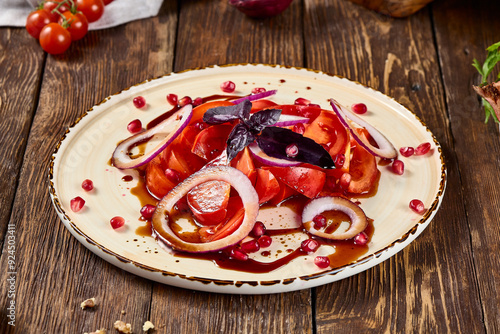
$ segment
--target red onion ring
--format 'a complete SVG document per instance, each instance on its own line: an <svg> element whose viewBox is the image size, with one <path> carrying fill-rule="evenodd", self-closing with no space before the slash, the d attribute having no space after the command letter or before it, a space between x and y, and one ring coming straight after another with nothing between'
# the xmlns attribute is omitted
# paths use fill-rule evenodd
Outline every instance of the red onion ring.
<svg viewBox="0 0 500 334"><path fill-rule="evenodd" d="M249 235L254 226L259 209L259 197L251 182L245 174L235 168L226 166L216 166L204 168L193 174L175 187L159 202L152 218L152 227L156 238L175 249L191 253L216 251L233 245L239 242ZM242 222L238 228L230 235L221 239L204 243L194 243L183 240L171 229L169 222L169 213L177 202L193 188L201 184L213 180L223 181L231 184L238 193L243 203L245 213Z"/></svg>
<svg viewBox="0 0 500 334"><path fill-rule="evenodd" d="M256 160L269 166L280 167L292 167L297 166L301 164L301 162L282 159L271 157L264 153L257 143L253 142L248 147L252 155Z"/></svg>
<svg viewBox="0 0 500 334"><path fill-rule="evenodd" d="M274 125L275 126L280 127L284 127L294 125L301 123L309 123L310 119L309 118L300 116L292 115L281 114L278 120Z"/></svg>
<svg viewBox="0 0 500 334"><path fill-rule="evenodd" d="M304 208L302 214L302 222L305 229L312 234L324 238L338 240L343 240L352 238L361 232L364 231L368 223L367 218L363 210L356 204L342 197L322 197L311 200ZM335 210L340 211L348 215L352 221L349 229L344 232L325 233L320 230L315 229L313 220L316 215L329 210Z"/></svg>
<svg viewBox="0 0 500 334"><path fill-rule="evenodd" d="M277 92L277 90L271 90L260 93L254 94L247 96L241 98L236 100L230 101L233 102L234 104L238 104L244 101L245 100L253 101L262 99L276 94Z"/></svg>
<svg viewBox="0 0 500 334"><path fill-rule="evenodd" d="M330 99L330 103L334 111L344 126L349 129L355 140L373 155L376 156L389 159L393 159L397 157L397 151L389 140L380 132L368 123L345 108L332 98ZM369 143L366 139L358 134L355 128L351 123L351 121L363 127L368 131L379 147L378 148Z"/></svg>
<svg viewBox="0 0 500 334"><path fill-rule="evenodd" d="M152 128L132 136L119 143L112 155L112 164L119 169L127 169L139 167L149 162L154 158L176 138L189 123L192 117L192 105L189 104L182 108L166 119ZM132 146L148 140L158 133L166 133L166 137L151 150L142 156L137 158L133 159L127 154Z"/></svg>

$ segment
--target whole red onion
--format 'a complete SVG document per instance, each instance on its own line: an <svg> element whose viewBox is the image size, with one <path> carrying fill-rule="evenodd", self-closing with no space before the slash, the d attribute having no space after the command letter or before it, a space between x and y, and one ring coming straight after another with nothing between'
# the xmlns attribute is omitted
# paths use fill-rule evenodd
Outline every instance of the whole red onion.
<svg viewBox="0 0 500 334"><path fill-rule="evenodd" d="M258 18L262 18L274 16L279 14L287 8L293 0L229 0L229 3L248 16Z"/></svg>

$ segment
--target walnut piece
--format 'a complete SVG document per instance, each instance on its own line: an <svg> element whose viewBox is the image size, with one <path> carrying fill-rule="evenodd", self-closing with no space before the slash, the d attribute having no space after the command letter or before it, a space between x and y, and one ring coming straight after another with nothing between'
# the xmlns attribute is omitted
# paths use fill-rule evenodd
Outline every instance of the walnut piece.
<svg viewBox="0 0 500 334"><path fill-rule="evenodd" d="M143 331L146 332L150 330L150 329L154 329L155 328L154 324L150 321L149 320L145 322L143 326Z"/></svg>
<svg viewBox="0 0 500 334"><path fill-rule="evenodd" d="M80 304L82 305L80 305L82 309L91 308L95 307L96 303L96 301L94 297L87 299Z"/></svg>
<svg viewBox="0 0 500 334"><path fill-rule="evenodd" d="M86 334L106 334L106 329L102 328L103 329L99 329L94 332L88 333L83 333Z"/></svg>
<svg viewBox="0 0 500 334"><path fill-rule="evenodd" d="M124 334L128 334L132 333L131 326L130 322L126 324L126 323L120 320L117 320L114 324L114 328L120 333Z"/></svg>

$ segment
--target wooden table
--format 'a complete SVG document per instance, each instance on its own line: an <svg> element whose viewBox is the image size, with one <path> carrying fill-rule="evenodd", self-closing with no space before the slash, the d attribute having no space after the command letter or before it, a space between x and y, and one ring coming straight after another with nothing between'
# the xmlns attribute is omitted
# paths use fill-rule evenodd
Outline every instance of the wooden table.
<svg viewBox="0 0 500 334"><path fill-rule="evenodd" d="M1 174L0 239L2 243L0 282L1 333L83 333L105 328L112 333L114 320L121 319L132 324L134 333L141 333L143 321L150 320L156 325L156 333L318 333L411 332L434 333L500 333L500 147L498 126L492 122L485 125L480 103L471 86L481 80L471 64L474 57L484 61L485 48L500 38L500 1L438 0L409 18L395 19L380 15L345 0L296 0L286 12L272 19L258 20L249 19L222 1L166 0L158 16L105 30L91 32L62 56L47 56L24 29L4 28L0 29L0 92ZM72 236L59 220L49 198L47 179L49 158L62 133L85 111L109 95L149 78L208 65L247 62L272 63L311 68L347 77L388 94L422 118L442 145L448 171L447 190L440 210L424 233L397 255L370 270L341 281L312 289L273 295L228 295L191 291L155 283L114 267L89 251ZM80 302L90 297L97 297L99 305L95 310L81 311ZM15 292L15 328L8 325L12 298L8 292Z"/></svg>

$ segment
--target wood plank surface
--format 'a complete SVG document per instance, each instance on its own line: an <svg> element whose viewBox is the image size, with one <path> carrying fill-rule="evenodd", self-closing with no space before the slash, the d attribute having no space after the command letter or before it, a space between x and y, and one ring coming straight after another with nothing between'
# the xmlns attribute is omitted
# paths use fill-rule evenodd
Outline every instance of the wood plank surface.
<svg viewBox="0 0 500 334"><path fill-rule="evenodd" d="M472 85L478 85L481 81L479 74L471 65L474 57L482 63L485 59L487 46L499 41L500 22L497 17L500 10L500 2L472 2L464 0L454 1L449 0L437 2L433 8L436 31L436 39L442 67L442 72L451 129L454 134L454 153L459 164L460 180L463 190L463 202L467 218L472 247L471 253L474 259L474 267L477 278L481 298L482 316L478 321L482 321L488 333L500 333L500 245L498 241L500 237L500 189L498 176L500 172L500 148L498 124L494 124L492 120L485 126L484 121L484 113L480 105L480 101L472 89ZM494 80L499 71L498 66L492 76L490 80Z"/></svg>
<svg viewBox="0 0 500 334"><path fill-rule="evenodd" d="M19 173L33 117L37 106L40 82L43 71L45 56L43 52L39 47L38 42L23 30L19 29L2 29L0 36L0 119L0 145L1 149L0 162L0 190L0 240L4 240L13 200L16 191Z"/></svg>
<svg viewBox="0 0 500 334"><path fill-rule="evenodd" d="M305 33L307 66L347 77L386 93L416 113L429 127L442 145L448 169L448 187L442 207L429 227L409 246L391 259L363 273L340 282L317 288L316 301L317 333L346 332L450 332L477 333L483 330L472 257L466 217L462 202L462 196L456 158L453 153L453 136L450 132L436 51L433 42L433 34L429 11L424 10L407 19L393 19L359 8L351 3L343 1L332 1L327 4L322 1L306 0ZM455 212L453 221L448 220L445 212ZM449 235L454 235L454 241L450 242ZM325 39L325 31L332 37Z"/></svg>
<svg viewBox="0 0 500 334"><path fill-rule="evenodd" d="M261 20L249 19L223 1L183 1L180 10L179 27L186 27L178 31L175 66L176 71L218 64L256 62L299 66L303 65L302 31L300 22L301 10L301 2L294 2L288 10L278 17ZM159 333L312 333L313 329L310 289L284 294L260 295L255 296L214 294L179 289L159 284L154 285L151 318L160 325ZM165 316L166 310L170 310L169 316ZM219 42L214 43L214 35Z"/></svg>
<svg viewBox="0 0 500 334"><path fill-rule="evenodd" d="M114 321L120 319L132 323L134 332L141 333L143 321L148 320L151 297L152 282L123 271L107 263L89 251L72 236L59 220L49 198L47 183L49 158L64 130L86 110L107 96L149 78L169 73L172 69L175 34L177 23L177 9L175 3L165 2L159 16L150 20L138 21L103 31L90 32L81 43L75 43L65 55L57 57L48 56L44 72L38 106L29 137L10 223L15 224L17 257L16 327L7 326L7 318L2 316L0 327L2 333L77 333L90 332L100 328L112 329ZM80 302L94 296L99 304L95 310L85 311L80 309ZM1 271L1 291L7 291L7 271ZM2 311L7 310L7 294L1 294L0 301ZM7 258L2 256L3 268L7 268L5 262Z"/></svg>

